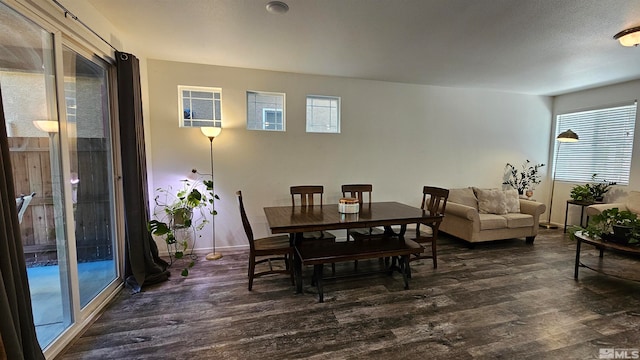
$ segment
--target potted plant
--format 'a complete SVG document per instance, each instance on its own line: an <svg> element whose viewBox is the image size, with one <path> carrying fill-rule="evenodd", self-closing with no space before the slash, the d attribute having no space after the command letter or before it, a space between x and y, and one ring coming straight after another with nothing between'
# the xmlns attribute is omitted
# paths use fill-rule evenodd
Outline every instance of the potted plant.
<svg viewBox="0 0 640 360"><path fill-rule="evenodd" d="M593 196L589 187L586 183L585 185L576 185L571 189L570 196L572 199L576 201L593 202Z"/></svg>
<svg viewBox="0 0 640 360"><path fill-rule="evenodd" d="M600 181L596 181L597 174L592 174L592 183L587 183L583 185L575 185L572 189L570 195L572 199L577 201L592 202L599 202L603 201L605 194L610 190L613 185L616 185L616 182L611 182L604 180Z"/></svg>
<svg viewBox="0 0 640 360"><path fill-rule="evenodd" d="M600 181L596 181L597 174L594 173L592 176L592 183L588 184L591 193L595 202L600 202L604 200L604 195L610 190L612 186L618 184L615 182L611 182L604 180Z"/></svg>
<svg viewBox="0 0 640 360"><path fill-rule="evenodd" d="M540 168L546 165L542 164L538 164L532 165L530 160L526 160L521 166L521 170L517 169L514 165L507 163L505 167L505 172L503 178L503 185L508 185L517 190L520 195L522 195L526 189L533 190L541 181Z"/></svg>
<svg viewBox="0 0 640 360"><path fill-rule="evenodd" d="M571 228L570 232L573 236L577 231L581 231L588 236L594 238L600 238L604 241L608 241L633 244L638 243L640 239L640 220L635 213L625 210L620 210L617 208L605 209L599 214L592 216L587 227L584 228L577 226Z"/></svg>
<svg viewBox="0 0 640 360"><path fill-rule="evenodd" d="M205 225L209 223L208 215L216 216L216 211L211 207L215 199L220 199L213 193L213 181L205 180L198 176L197 170L193 169L194 179L182 179L183 186L180 190L174 191L171 186L156 189L155 204L153 219L148 222L148 228L152 235L162 237L165 241L170 258L170 265L175 260L182 259L186 256L190 257L190 260L182 271L182 276L188 276L189 270L195 265L193 250L197 236L197 232L203 229ZM193 241L190 245L188 236L181 236L180 230L191 230L193 234Z"/></svg>

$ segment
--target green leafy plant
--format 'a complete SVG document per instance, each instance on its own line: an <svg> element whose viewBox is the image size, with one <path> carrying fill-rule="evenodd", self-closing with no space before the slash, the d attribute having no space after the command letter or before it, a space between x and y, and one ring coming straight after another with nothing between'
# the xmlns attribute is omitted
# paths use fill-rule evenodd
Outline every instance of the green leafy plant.
<svg viewBox="0 0 640 360"><path fill-rule="evenodd" d="M546 166L543 164L533 164L527 159L521 166L521 170L517 169L514 165L507 163L505 167L505 172L503 178L503 185L508 185L517 190L519 194L523 194L526 189L534 190L535 186L541 183L540 168Z"/></svg>
<svg viewBox="0 0 640 360"><path fill-rule="evenodd" d="M591 217L588 226L585 228L578 226L574 226L569 229L572 238L574 238L576 232L580 231L584 234L592 238L600 238L604 239L611 238L614 231L614 227L618 226L627 227L628 229L625 236L628 240L628 244L638 244L640 241L640 221L636 213L625 210L619 210L619 208L604 209L600 214L595 215Z"/></svg>
<svg viewBox="0 0 640 360"><path fill-rule="evenodd" d="M572 188L570 196L573 200L582 201L593 202L598 201L602 201L605 194L610 190L612 186L618 184L615 182L610 182L605 180L599 181L596 180L597 174L592 174L592 183L587 183L583 185L576 185Z"/></svg>
<svg viewBox="0 0 640 360"><path fill-rule="evenodd" d="M570 196L573 200L580 201L590 202L593 201L593 196L588 185L584 184L586 185L576 185L571 189Z"/></svg>
<svg viewBox="0 0 640 360"><path fill-rule="evenodd" d="M150 220L147 225L150 232L155 236L162 237L166 243L171 266L175 260L190 258L181 272L181 276L188 276L190 270L195 264L196 257L193 252L198 231L202 230L210 221L208 215L214 216L218 213L213 208L214 199L220 199L213 191L213 180L204 180L196 170L192 169L195 179L182 179L183 187L175 192L171 186L164 188L156 188L154 219ZM193 242L191 246L188 237L179 235L181 230L193 231Z"/></svg>

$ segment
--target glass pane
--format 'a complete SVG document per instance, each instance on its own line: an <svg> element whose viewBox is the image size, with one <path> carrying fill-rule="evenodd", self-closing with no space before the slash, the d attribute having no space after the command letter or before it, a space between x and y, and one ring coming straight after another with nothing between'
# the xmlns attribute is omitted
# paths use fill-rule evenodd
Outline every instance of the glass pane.
<svg viewBox="0 0 640 360"><path fill-rule="evenodd" d="M0 33L0 79L15 187L15 191L18 196L17 203L21 205L19 219L37 335L41 347L45 348L72 323L65 227L66 222L63 201L63 190L61 178L60 143L57 118L52 35L24 18L0 2L0 22L5 30Z"/></svg>
<svg viewBox="0 0 640 360"><path fill-rule="evenodd" d="M213 104L212 100L206 100L192 99L192 119L200 119L213 120Z"/></svg>
<svg viewBox="0 0 640 360"><path fill-rule="evenodd" d="M80 300L81 307L85 306L109 284L116 279L117 273L116 260L114 256L114 216L113 171L107 83L108 74L105 66L99 61L91 61L64 47L63 58L65 85L65 96L68 114L72 103L75 104L75 116L68 116L67 133L69 141L70 177L73 204Z"/></svg>
<svg viewBox="0 0 640 360"><path fill-rule="evenodd" d="M284 94L267 93L251 92L247 92L247 129L254 130L269 130L284 131ZM278 123L276 123L275 112L280 113L277 119ZM273 116L270 118L266 118L269 116Z"/></svg>

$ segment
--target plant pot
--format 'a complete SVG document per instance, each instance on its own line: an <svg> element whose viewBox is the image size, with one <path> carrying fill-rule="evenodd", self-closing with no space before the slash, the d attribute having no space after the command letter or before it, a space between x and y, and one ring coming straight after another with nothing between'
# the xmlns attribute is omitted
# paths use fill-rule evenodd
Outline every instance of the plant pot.
<svg viewBox="0 0 640 360"><path fill-rule="evenodd" d="M628 242L628 240L631 234L633 228L631 226L627 226L619 225L614 224L612 226L615 239L616 237L620 242L624 241L624 243Z"/></svg>
<svg viewBox="0 0 640 360"><path fill-rule="evenodd" d="M180 228L189 227L191 223L192 215L192 209L186 208L179 208L181 209L176 209L172 215L172 228Z"/></svg>

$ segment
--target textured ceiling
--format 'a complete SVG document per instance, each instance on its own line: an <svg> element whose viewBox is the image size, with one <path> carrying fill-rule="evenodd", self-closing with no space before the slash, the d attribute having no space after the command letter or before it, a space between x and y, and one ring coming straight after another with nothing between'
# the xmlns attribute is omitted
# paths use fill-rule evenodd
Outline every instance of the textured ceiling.
<svg viewBox="0 0 640 360"><path fill-rule="evenodd" d="M283 15L270 14L265 9L266 0L88 0L96 9L127 36L128 51L156 59L313 74L330 75L430 85L488 89L529 94L552 95L640 78L640 48L624 48L611 38L614 34L626 28L640 25L640 0L288 0L290 11ZM74 2L86 0L62 0L63 4L72 11Z"/></svg>

